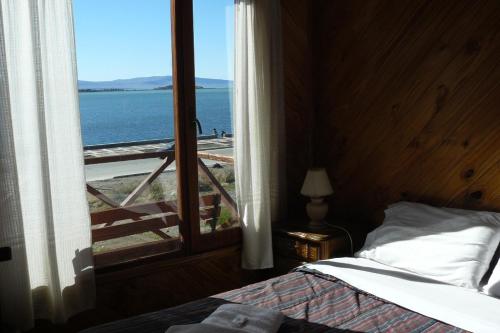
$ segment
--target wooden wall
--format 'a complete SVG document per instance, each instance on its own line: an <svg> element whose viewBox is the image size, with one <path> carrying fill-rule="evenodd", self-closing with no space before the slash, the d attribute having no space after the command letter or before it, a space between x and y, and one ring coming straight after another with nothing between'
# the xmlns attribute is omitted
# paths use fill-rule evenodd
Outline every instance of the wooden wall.
<svg viewBox="0 0 500 333"><path fill-rule="evenodd" d="M312 92L318 119L315 129L319 134L313 145L317 164L326 166L333 181L336 192L331 201L331 215L347 218L351 229L370 229L382 220L384 206L400 200L418 201L438 205L483 209L500 210L500 2L496 0L464 0L444 1L422 0L318 0L313 3L315 22L311 29L315 39L313 47L313 81Z"/></svg>
<svg viewBox="0 0 500 333"><path fill-rule="evenodd" d="M96 275L96 289L97 295L96 308L76 315L65 325L56 326L44 321L38 321L35 328L30 333L44 332L56 333L77 332L89 327L147 312L155 311L216 294L225 291L238 288L268 277L264 274L250 274L241 270L241 250L239 246L234 246L193 256L167 260L150 260L139 265L130 265L119 270L115 269L100 270Z"/></svg>
<svg viewBox="0 0 500 333"><path fill-rule="evenodd" d="M312 27L313 21L312 2L301 0L281 0L282 36L284 60L284 87L286 138L287 143L286 150L287 177L288 193L287 201L289 209L289 218L294 219L304 218L305 214L305 199L299 195L300 189L307 170L311 165L313 160L312 137L312 131L314 119L314 110L312 96Z"/></svg>
<svg viewBox="0 0 500 333"><path fill-rule="evenodd" d="M237 247L231 247L187 257L160 261L139 265L119 271L101 272L96 275L96 281L98 297L98 307L105 309L111 309L121 316L126 317L173 306L243 286L244 284L243 272L241 268L241 249Z"/></svg>

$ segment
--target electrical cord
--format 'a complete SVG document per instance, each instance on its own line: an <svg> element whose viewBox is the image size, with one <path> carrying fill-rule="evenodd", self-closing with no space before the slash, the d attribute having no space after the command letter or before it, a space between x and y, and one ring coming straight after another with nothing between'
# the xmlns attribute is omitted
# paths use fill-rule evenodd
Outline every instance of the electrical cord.
<svg viewBox="0 0 500 333"><path fill-rule="evenodd" d="M354 251L353 240L351 235L349 231L345 228L341 226L336 225L325 222L322 222L326 225L332 228L340 230L344 232L345 232L349 239L350 245L350 255L352 256L354 255Z"/></svg>

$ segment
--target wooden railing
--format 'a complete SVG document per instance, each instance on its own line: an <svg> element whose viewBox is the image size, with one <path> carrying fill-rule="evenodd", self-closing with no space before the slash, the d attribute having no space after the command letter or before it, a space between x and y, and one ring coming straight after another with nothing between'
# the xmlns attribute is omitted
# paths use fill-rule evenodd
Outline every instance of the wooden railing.
<svg viewBox="0 0 500 333"><path fill-rule="evenodd" d="M116 208L103 211L97 212L91 214L91 221L93 226L99 225L99 227L92 229L93 242L103 241L116 238L139 234L147 232L153 232L164 239L172 238L161 231L161 229L177 226L179 222L176 210L176 201L159 201L157 202L129 206L122 208ZM220 194L213 194L200 197L200 203L204 203L204 207L200 206L200 221L214 226L211 230L215 231L215 225L220 213ZM115 224L116 221L130 220L130 222L119 224Z"/></svg>
<svg viewBox="0 0 500 333"><path fill-rule="evenodd" d="M161 164L141 181L126 198L119 202L102 192L94 186L87 184L87 192L110 207L106 210L91 212L92 233L93 243L148 232L152 232L165 240L172 238L161 229L178 226L179 222L177 211L177 200L161 201L137 204L136 201L153 182L176 158L173 150L168 151L148 152L85 158L85 165L153 158L162 158ZM213 186L214 193L199 197L200 215L200 223L205 223L211 227L211 231L215 232L221 209L221 204L228 208L233 216L237 216L236 204L233 199L211 172L202 159L210 159L230 164L234 163L232 157L210 154L200 151L198 155L198 165L199 173L207 177Z"/></svg>

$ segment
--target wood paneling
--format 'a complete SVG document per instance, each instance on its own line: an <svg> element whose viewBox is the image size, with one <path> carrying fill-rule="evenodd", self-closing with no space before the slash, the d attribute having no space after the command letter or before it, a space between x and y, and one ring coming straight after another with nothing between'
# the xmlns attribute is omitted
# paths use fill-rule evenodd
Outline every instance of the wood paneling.
<svg viewBox="0 0 500 333"><path fill-rule="evenodd" d="M306 171L311 166L313 157L312 142L312 131L315 111L313 105L312 94L312 1L294 0L281 0L282 28L282 37L284 61L284 82L285 116L287 151L286 163L287 167L288 206L290 216L305 216L305 200L299 194Z"/></svg>
<svg viewBox="0 0 500 333"><path fill-rule="evenodd" d="M208 296L227 290L237 288L243 285L242 271L240 267L241 252L238 246L189 257L180 258L166 261L158 261L108 273L99 273L96 279L99 307L106 309L112 309L119 315L124 317L140 313L157 310L184 303L189 301Z"/></svg>
<svg viewBox="0 0 500 333"><path fill-rule="evenodd" d="M140 265L132 265L119 270L101 270L96 276L97 302L96 308L79 314L74 317L65 325L54 325L44 321L37 321L37 327L29 333L45 332L61 333L76 332L89 327L147 312L159 310L240 287L248 283L255 282L266 277L255 274L251 276L244 273L240 266L241 250L236 246L192 256L167 260L156 260Z"/></svg>
<svg viewBox="0 0 500 333"><path fill-rule="evenodd" d="M465 0L449 1L414 0L330 1L315 1L315 45L313 78L316 84L312 93L317 105L318 122L315 128L319 135L314 145L318 164L326 165L336 191L331 201L331 214L347 218L352 223L350 228L368 229L381 222L384 207L393 202L407 200L455 207L500 210L500 2L493 0L469 1Z"/></svg>

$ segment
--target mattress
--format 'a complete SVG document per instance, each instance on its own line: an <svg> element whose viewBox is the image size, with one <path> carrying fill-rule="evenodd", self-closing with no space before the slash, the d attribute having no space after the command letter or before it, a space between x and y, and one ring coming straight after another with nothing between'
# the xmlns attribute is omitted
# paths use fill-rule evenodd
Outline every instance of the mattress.
<svg viewBox="0 0 500 333"><path fill-rule="evenodd" d="M84 331L86 333L108 333L117 332L126 333L139 332L143 333L164 332L171 325L189 324L200 322L222 304L229 303L241 303L281 311L286 317L278 332L336 332L343 331L366 332L466 332L467 330L442 321L431 315L426 315L398 304L394 298L392 302L381 296L378 289L376 295L347 282L350 276L356 276L352 267L346 268L345 260L340 266L334 262L324 262L302 267L291 273L241 288L175 307L95 327ZM369 276L368 280L378 281L373 274L380 275L381 271L376 272L372 270L363 270ZM416 280L403 276L389 274L389 277L411 281ZM336 265L337 275L343 275L344 280L329 272ZM360 259L346 258L353 261L362 267ZM426 298L433 295L420 294L420 298ZM401 298L408 299L402 291Z"/></svg>

